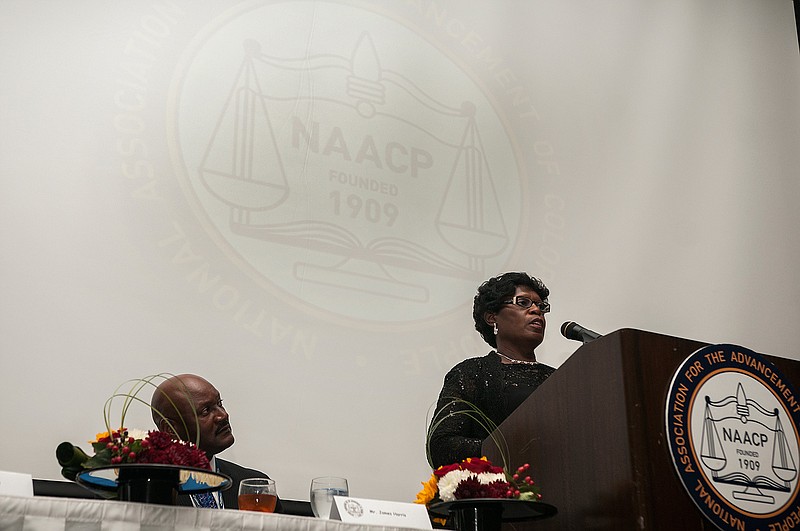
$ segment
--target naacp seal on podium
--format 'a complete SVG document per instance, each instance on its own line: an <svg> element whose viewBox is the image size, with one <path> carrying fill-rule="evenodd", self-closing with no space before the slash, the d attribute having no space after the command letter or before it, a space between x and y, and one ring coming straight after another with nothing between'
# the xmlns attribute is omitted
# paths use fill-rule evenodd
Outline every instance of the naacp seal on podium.
<svg viewBox="0 0 800 531"><path fill-rule="evenodd" d="M798 501L798 426L800 422L800 403L792 385L770 361L755 352L736 345L723 344L708 346L697 350L682 363L673 376L666 402L666 433L673 462L685 489L701 512L721 530L784 530L800 526L800 505Z"/></svg>

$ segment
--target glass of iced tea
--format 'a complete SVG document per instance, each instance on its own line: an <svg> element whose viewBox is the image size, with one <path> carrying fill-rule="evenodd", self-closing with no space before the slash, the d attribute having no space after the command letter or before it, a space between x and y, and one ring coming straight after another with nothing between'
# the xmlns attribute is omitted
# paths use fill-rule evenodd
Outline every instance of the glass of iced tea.
<svg viewBox="0 0 800 531"><path fill-rule="evenodd" d="M277 493L275 481L267 478L249 478L241 481L238 493L238 505L240 510L256 511L263 512L274 512L277 502Z"/></svg>

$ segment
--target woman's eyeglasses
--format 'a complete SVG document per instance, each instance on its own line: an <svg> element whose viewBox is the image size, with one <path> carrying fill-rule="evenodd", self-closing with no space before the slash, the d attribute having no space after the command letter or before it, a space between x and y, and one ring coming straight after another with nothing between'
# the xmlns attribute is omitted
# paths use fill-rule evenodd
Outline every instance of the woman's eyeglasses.
<svg viewBox="0 0 800 531"><path fill-rule="evenodd" d="M548 313L551 307L549 303L541 301L536 301L528 297L524 296L516 296L513 300L505 301L504 300L503 304L514 304L522 308L527 309L535 304L542 313Z"/></svg>

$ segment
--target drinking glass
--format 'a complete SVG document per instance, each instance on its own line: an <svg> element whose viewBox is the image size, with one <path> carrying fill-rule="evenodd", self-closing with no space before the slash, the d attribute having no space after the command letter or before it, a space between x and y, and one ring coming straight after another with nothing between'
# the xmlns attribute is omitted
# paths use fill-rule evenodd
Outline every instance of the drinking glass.
<svg viewBox="0 0 800 531"><path fill-rule="evenodd" d="M277 502L277 493L275 481L267 478L249 478L241 481L238 493L238 501L239 509L243 510L265 512L274 512Z"/></svg>
<svg viewBox="0 0 800 531"><path fill-rule="evenodd" d="M312 479L310 490L310 500L313 512L316 517L329 520L334 496L349 496L347 479L339 477L326 476Z"/></svg>

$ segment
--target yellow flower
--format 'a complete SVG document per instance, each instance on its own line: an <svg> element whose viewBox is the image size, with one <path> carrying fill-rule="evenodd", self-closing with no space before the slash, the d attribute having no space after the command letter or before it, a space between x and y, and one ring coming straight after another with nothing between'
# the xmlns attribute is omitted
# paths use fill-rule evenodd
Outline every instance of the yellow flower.
<svg viewBox="0 0 800 531"><path fill-rule="evenodd" d="M106 432L98 433L93 441L89 441L90 444L93 444L97 442L101 439L110 437L110 434L107 430Z"/></svg>
<svg viewBox="0 0 800 531"><path fill-rule="evenodd" d="M423 485L423 489L417 494L415 503L426 505L435 498L438 492L438 481L436 476L433 473L431 477L427 482L420 483Z"/></svg>

